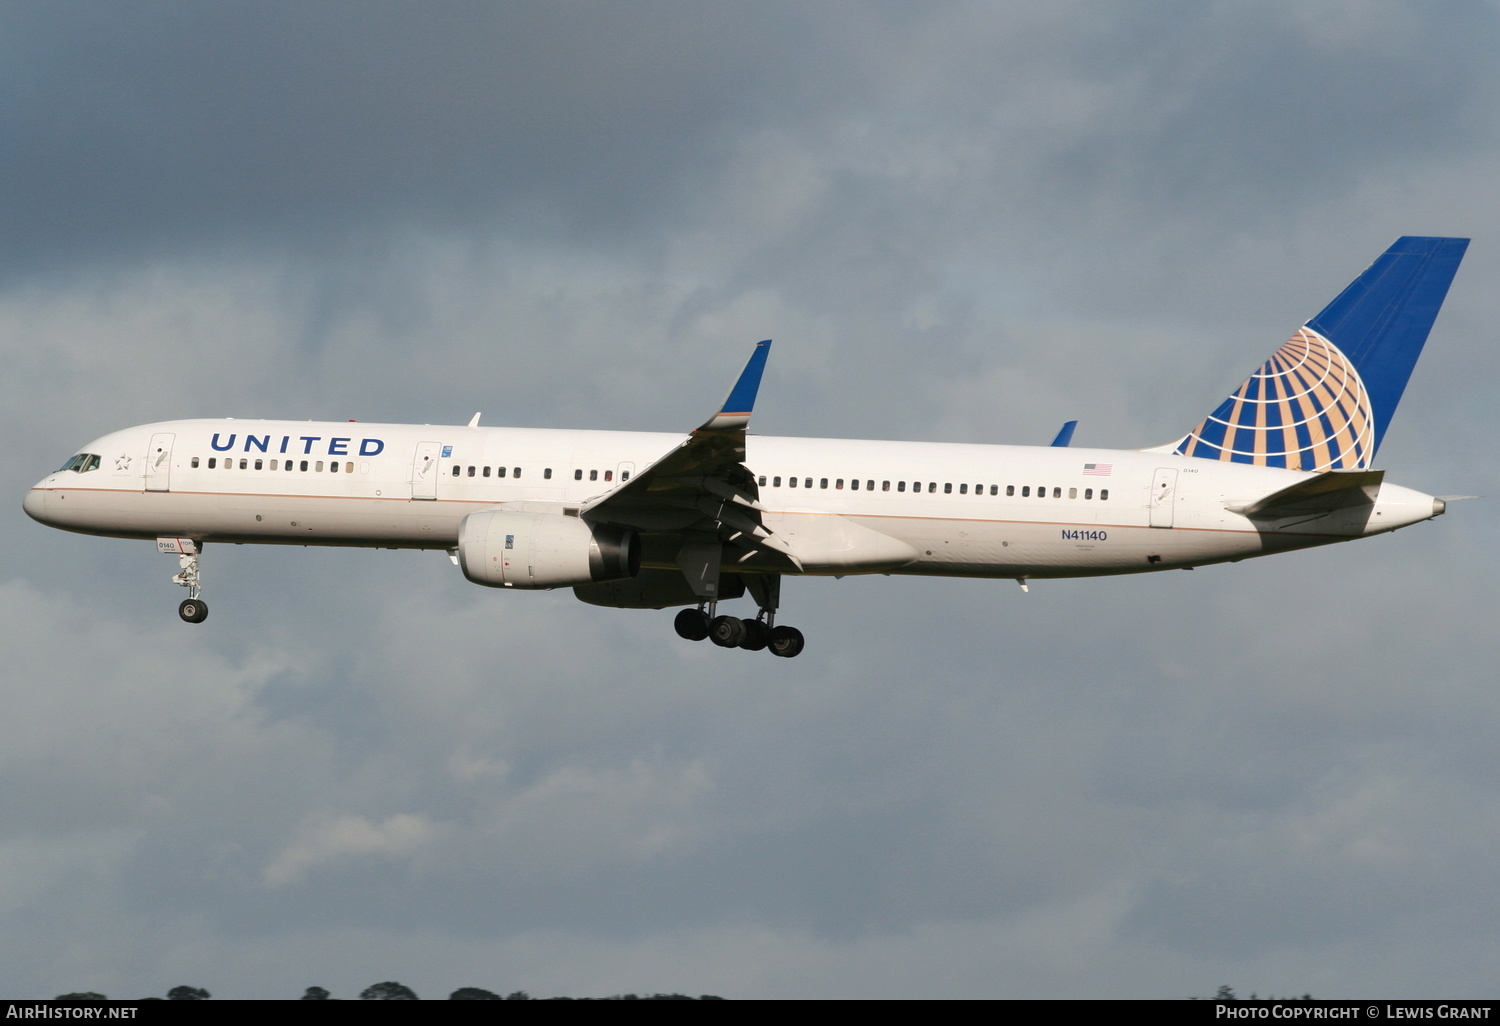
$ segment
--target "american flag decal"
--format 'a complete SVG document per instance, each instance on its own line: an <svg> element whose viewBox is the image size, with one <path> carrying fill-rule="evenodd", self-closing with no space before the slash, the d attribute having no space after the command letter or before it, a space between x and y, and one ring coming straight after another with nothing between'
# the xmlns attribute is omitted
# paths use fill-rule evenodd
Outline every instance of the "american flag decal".
<svg viewBox="0 0 1500 1026"><path fill-rule="evenodd" d="M1110 476L1112 473L1113 465L1109 463L1085 463L1083 469L1084 476Z"/></svg>

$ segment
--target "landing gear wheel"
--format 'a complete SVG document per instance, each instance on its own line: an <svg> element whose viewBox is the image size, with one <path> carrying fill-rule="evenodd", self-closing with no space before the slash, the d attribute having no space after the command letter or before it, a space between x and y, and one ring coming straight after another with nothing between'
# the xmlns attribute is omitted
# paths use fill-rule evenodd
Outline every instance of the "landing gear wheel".
<svg viewBox="0 0 1500 1026"><path fill-rule="evenodd" d="M187 623L201 623L206 619L208 608L205 602L200 599L186 599L179 606L179 616Z"/></svg>
<svg viewBox="0 0 1500 1026"><path fill-rule="evenodd" d="M773 655L786 658L793 658L802 652L804 645L804 637L798 629L787 626L778 626L771 629L769 633L769 648Z"/></svg>
<svg viewBox="0 0 1500 1026"><path fill-rule="evenodd" d="M754 619L745 619L741 621L744 628L744 636L740 643L740 648L752 651L758 651L766 648L770 639L770 630L762 621Z"/></svg>
<svg viewBox="0 0 1500 1026"><path fill-rule="evenodd" d="M701 641L709 636L709 619L703 611L698 609L683 609L675 616L674 627L679 636L686 640L693 641Z"/></svg>
<svg viewBox="0 0 1500 1026"><path fill-rule="evenodd" d="M709 632L709 637L715 645L727 648L738 647L746 636L744 621L735 617L726 615L714 618L711 622Z"/></svg>

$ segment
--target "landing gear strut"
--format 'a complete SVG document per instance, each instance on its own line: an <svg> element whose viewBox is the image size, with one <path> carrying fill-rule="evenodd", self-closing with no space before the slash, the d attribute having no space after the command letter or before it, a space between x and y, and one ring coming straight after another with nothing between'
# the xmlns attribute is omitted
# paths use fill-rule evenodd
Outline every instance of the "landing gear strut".
<svg viewBox="0 0 1500 1026"><path fill-rule="evenodd" d="M790 658L800 654L804 646L804 637L797 628L775 625L775 614L779 603L780 575L746 575L746 583L760 608L754 619L742 619L727 615L716 615L716 601L704 600L696 609L688 608L678 611L674 621L674 627L679 636L690 641L712 640L715 645L726 648L739 648L752 651L768 650L777 657Z"/></svg>
<svg viewBox="0 0 1500 1026"><path fill-rule="evenodd" d="M200 560L201 548L193 539L158 538L158 552L179 555L179 572L172 577L172 582L189 589L189 597L179 604L179 616L187 623L201 623L207 618L208 606L201 598Z"/></svg>

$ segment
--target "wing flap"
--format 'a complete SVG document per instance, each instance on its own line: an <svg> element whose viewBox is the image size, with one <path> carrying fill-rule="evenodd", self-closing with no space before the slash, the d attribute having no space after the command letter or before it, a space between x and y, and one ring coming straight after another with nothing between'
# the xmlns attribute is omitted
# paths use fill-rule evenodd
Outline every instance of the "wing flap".
<svg viewBox="0 0 1500 1026"><path fill-rule="evenodd" d="M802 566L788 544L764 524L756 481L743 463L746 452L746 431L772 342L760 341L719 411L691 433L680 444L617 489L585 505L581 514L587 519L657 532L714 532L722 543L746 551L741 561L758 554L772 553L798 569Z"/></svg>

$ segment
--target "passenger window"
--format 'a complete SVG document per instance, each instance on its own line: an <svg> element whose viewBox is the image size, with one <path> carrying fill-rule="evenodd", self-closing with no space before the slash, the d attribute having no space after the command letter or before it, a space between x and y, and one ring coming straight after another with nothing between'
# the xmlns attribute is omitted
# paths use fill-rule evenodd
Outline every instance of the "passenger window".
<svg viewBox="0 0 1500 1026"><path fill-rule="evenodd" d="M959 490L960 494L968 494L968 487L967 483L961 483Z"/></svg>
<svg viewBox="0 0 1500 1026"><path fill-rule="evenodd" d="M882 483L882 491L886 492L890 491L891 482L888 480L884 480Z"/></svg>
<svg viewBox="0 0 1500 1026"><path fill-rule="evenodd" d="M937 482L930 482L927 489L929 493L935 493L937 488Z"/></svg>
<svg viewBox="0 0 1500 1026"><path fill-rule="evenodd" d="M613 477L613 471L607 470L604 473L604 482L611 482ZM763 479L761 483L764 483Z"/></svg>
<svg viewBox="0 0 1500 1026"><path fill-rule="evenodd" d="M818 480L818 488L828 488L828 478L824 477L820 477ZM840 483L839 487L843 487L843 483Z"/></svg>
<svg viewBox="0 0 1500 1026"><path fill-rule="evenodd" d="M496 476L500 478L505 478L507 475L507 468L503 466L496 468Z"/></svg>
<svg viewBox="0 0 1500 1026"><path fill-rule="evenodd" d="M294 470L294 461L289 461L284 462L284 470L289 472Z"/></svg>
<svg viewBox="0 0 1500 1026"><path fill-rule="evenodd" d="M1005 493L1007 497L1013 497L1015 494L1015 485L1007 485Z"/></svg>
<svg viewBox="0 0 1500 1026"><path fill-rule="evenodd" d="M1022 486L1022 497L1029 497L1031 492L1030 486Z"/></svg>
<svg viewBox="0 0 1500 1026"><path fill-rule="evenodd" d="M278 470L278 460L272 459L269 463L269 470L274 471Z"/></svg>
<svg viewBox="0 0 1500 1026"><path fill-rule="evenodd" d="M788 486L791 488L796 488L798 485L798 479L794 477L788 479Z"/></svg>
<svg viewBox="0 0 1500 1026"><path fill-rule="evenodd" d="M1076 487L1070 487L1068 495L1069 499L1077 499L1077 491Z"/></svg>
<svg viewBox="0 0 1500 1026"><path fill-rule="evenodd" d="M1084 494L1084 498L1087 500L1091 500L1093 497L1093 492L1092 488L1086 488Z"/></svg>
<svg viewBox="0 0 1500 1026"><path fill-rule="evenodd" d="M767 486L767 477L764 475L760 475L757 480L758 486L763 487Z"/></svg>
<svg viewBox="0 0 1500 1026"><path fill-rule="evenodd" d="M772 486L777 488L781 487L782 480L780 476L776 476L772 478L773 484Z"/></svg>
<svg viewBox="0 0 1500 1026"><path fill-rule="evenodd" d="M598 481L598 473L597 469L593 469L589 471L589 481Z"/></svg>
<svg viewBox="0 0 1500 1026"><path fill-rule="evenodd" d="M904 493L906 490L906 481L897 481L897 489L898 493Z"/></svg>
<svg viewBox="0 0 1500 1026"><path fill-rule="evenodd" d="M1062 498L1062 489L1059 487L1054 487L1053 492L1053 498Z"/></svg>
<svg viewBox="0 0 1500 1026"><path fill-rule="evenodd" d="M519 479L522 475L522 468L518 467L512 468L512 478ZM550 472L543 476L550 477Z"/></svg>
<svg viewBox="0 0 1500 1026"><path fill-rule="evenodd" d="M866 484L866 490L874 490L874 481L867 479Z"/></svg>
<svg viewBox="0 0 1500 1026"><path fill-rule="evenodd" d="M461 467L457 465L454 465L452 471L452 476L457 477L461 475Z"/></svg>
<svg viewBox="0 0 1500 1026"><path fill-rule="evenodd" d="M851 486L851 490L859 490L860 483L858 479L852 479L850 483Z"/></svg>
<svg viewBox="0 0 1500 1026"><path fill-rule="evenodd" d="M952 484L950 483L944 483L944 494L951 494L953 489Z"/></svg>
<svg viewBox="0 0 1500 1026"><path fill-rule="evenodd" d="M471 478L475 477L476 469L474 465L469 465L467 468L467 476Z"/></svg>
<svg viewBox="0 0 1500 1026"><path fill-rule="evenodd" d="M544 479L549 480L552 478L552 468L544 468Z"/></svg>
<svg viewBox="0 0 1500 1026"><path fill-rule="evenodd" d="M353 465L352 461L345 462L345 473L353 473Z"/></svg>
<svg viewBox="0 0 1500 1026"><path fill-rule="evenodd" d="M844 479L836 479L836 490L842 490L844 487Z"/></svg>
<svg viewBox="0 0 1500 1026"><path fill-rule="evenodd" d="M324 464L321 460L315 462L315 472L322 472L324 468Z"/></svg>
<svg viewBox="0 0 1500 1026"><path fill-rule="evenodd" d="M340 465L338 461L331 461L329 467L330 473L339 473Z"/></svg>
<svg viewBox="0 0 1500 1026"><path fill-rule="evenodd" d="M810 476L804 479L804 487L810 489L812 486L813 480Z"/></svg>
<svg viewBox="0 0 1500 1026"><path fill-rule="evenodd" d="M481 476L488 479L491 475L491 469L488 465L482 468Z"/></svg>
<svg viewBox="0 0 1500 1026"><path fill-rule="evenodd" d="M582 481L582 470L578 468L575 472L575 481Z"/></svg>
<svg viewBox="0 0 1500 1026"><path fill-rule="evenodd" d="M309 462L303 459L300 463L300 470L304 472L308 471L309 467Z"/></svg>
<svg viewBox="0 0 1500 1026"><path fill-rule="evenodd" d="M263 470L263 461L260 459L256 459L254 463L254 469L259 470Z"/></svg>
<svg viewBox="0 0 1500 1026"><path fill-rule="evenodd" d="M1039 486L1036 493L1038 498L1046 498L1046 486Z"/></svg>
<svg viewBox="0 0 1500 1026"><path fill-rule="evenodd" d="M1109 489L1101 489L1099 497L1101 501L1106 501L1109 497Z"/></svg>
<svg viewBox="0 0 1500 1026"><path fill-rule="evenodd" d="M990 485L990 495L994 496L998 494L998 485Z"/></svg>
<svg viewBox="0 0 1500 1026"><path fill-rule="evenodd" d="M239 469L248 469L248 460L242 457L239 462Z"/></svg>
<svg viewBox="0 0 1500 1026"><path fill-rule="evenodd" d="M207 468L209 469L216 469L216 458L212 457L208 459Z"/></svg>
<svg viewBox="0 0 1500 1026"><path fill-rule="evenodd" d="M190 464L191 468L197 469L199 466L199 457L194 456L191 460Z"/></svg>

